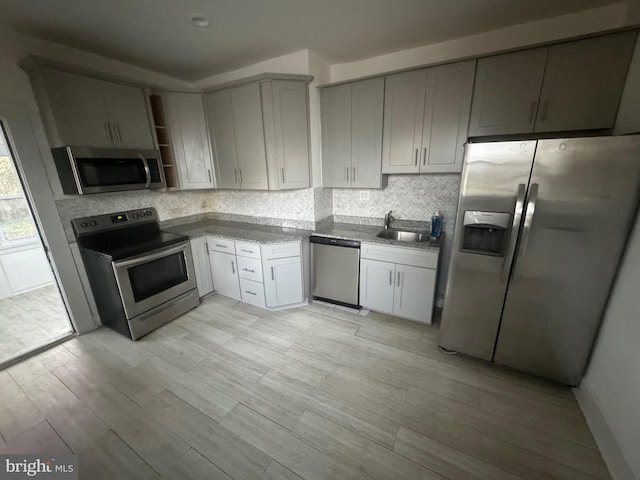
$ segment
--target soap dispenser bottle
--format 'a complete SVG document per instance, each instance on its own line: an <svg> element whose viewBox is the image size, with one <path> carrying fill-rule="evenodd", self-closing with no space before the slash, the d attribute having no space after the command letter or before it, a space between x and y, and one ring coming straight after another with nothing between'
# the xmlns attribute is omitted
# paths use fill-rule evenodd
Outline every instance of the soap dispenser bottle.
<svg viewBox="0 0 640 480"><path fill-rule="evenodd" d="M430 234L431 240L436 240L440 237L442 229L443 216L439 210L432 215L431 220L431 230Z"/></svg>

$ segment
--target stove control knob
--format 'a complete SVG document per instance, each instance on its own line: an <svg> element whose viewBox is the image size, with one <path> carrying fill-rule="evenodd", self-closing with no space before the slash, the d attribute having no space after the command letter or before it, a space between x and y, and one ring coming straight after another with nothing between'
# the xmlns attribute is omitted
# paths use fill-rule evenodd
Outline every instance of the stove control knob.
<svg viewBox="0 0 640 480"><path fill-rule="evenodd" d="M88 227L88 223L86 222L82 222L80 225L81 228L86 228Z"/></svg>
<svg viewBox="0 0 640 480"><path fill-rule="evenodd" d="M146 211L145 214L147 216L151 216L152 212L151 214L151 211Z"/></svg>
<svg viewBox="0 0 640 480"><path fill-rule="evenodd" d="M95 221L90 221L89 224L90 227L94 227L97 226L97 222Z"/></svg>
<svg viewBox="0 0 640 480"><path fill-rule="evenodd" d="M139 215L138 213L134 213L133 216L134 219L136 219L140 216Z"/></svg>

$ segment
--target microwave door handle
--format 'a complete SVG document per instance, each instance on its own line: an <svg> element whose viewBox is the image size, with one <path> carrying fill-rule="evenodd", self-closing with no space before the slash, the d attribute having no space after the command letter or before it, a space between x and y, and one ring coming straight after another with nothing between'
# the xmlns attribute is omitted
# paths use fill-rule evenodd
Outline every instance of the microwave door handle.
<svg viewBox="0 0 640 480"><path fill-rule="evenodd" d="M512 263L514 258L516 245L518 236L518 232L520 227L525 200L526 188L526 184L519 184L518 186L512 224L509 235L509 242L507 252L504 259L501 275L501 281L505 283L508 279Z"/></svg>
<svg viewBox="0 0 640 480"><path fill-rule="evenodd" d="M166 248L147 254L142 255L131 259L113 262L114 268L126 268L151 261L177 253L184 251L187 246L189 245L188 242L183 242L171 248Z"/></svg>
<svg viewBox="0 0 640 480"><path fill-rule="evenodd" d="M139 154L140 158L142 159L145 171L146 179L146 183L145 188L149 188L149 187L151 183L151 177L149 165L147 159L141 154Z"/></svg>
<svg viewBox="0 0 640 480"><path fill-rule="evenodd" d="M529 196L525 213L525 219L520 242L513 272L513 280L516 280L519 276L522 270L522 265L526 255L533 219L535 213L538 196L538 183L532 183L530 189Z"/></svg>

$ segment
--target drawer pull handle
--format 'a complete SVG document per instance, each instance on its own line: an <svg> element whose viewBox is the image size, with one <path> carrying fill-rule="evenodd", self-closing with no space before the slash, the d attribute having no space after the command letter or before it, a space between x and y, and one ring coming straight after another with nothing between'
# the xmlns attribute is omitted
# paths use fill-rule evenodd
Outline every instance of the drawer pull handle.
<svg viewBox="0 0 640 480"><path fill-rule="evenodd" d="M255 270L253 269L243 268L243 271L252 272L250 273L255 273Z"/></svg>
<svg viewBox="0 0 640 480"><path fill-rule="evenodd" d="M226 245L218 244L216 242L215 246L222 248L229 248Z"/></svg>
<svg viewBox="0 0 640 480"><path fill-rule="evenodd" d="M245 290L245 293L247 293L255 296L258 295L254 292L250 292L252 291Z"/></svg>
<svg viewBox="0 0 640 480"><path fill-rule="evenodd" d="M240 251L248 253L254 253L254 251L253 250L241 249L240 250Z"/></svg>

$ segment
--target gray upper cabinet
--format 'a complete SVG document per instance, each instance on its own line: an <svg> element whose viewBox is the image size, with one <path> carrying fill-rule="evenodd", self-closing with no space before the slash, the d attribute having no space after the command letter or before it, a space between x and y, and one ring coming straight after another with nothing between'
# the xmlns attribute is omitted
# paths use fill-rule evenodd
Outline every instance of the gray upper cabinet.
<svg viewBox="0 0 640 480"><path fill-rule="evenodd" d="M269 189L294 189L310 187L309 166L308 97L306 82L294 81L275 80L261 82L261 88L267 162L269 173Z"/></svg>
<svg viewBox="0 0 640 480"><path fill-rule="evenodd" d="M550 47L535 128L535 132L612 128L614 123L624 86L636 39L636 32L627 32L620 34L610 35L557 45Z"/></svg>
<svg viewBox="0 0 640 480"><path fill-rule="evenodd" d="M462 167L463 149L467 134L475 68L475 60L471 60L432 68L392 75L387 78L384 109L384 131L382 173L407 173L460 172Z"/></svg>
<svg viewBox="0 0 640 480"><path fill-rule="evenodd" d="M216 182L217 188L241 188L237 171L238 167L232 107L230 90L222 90L205 95L205 102L211 143L214 159Z"/></svg>
<svg viewBox="0 0 640 480"><path fill-rule="evenodd" d="M321 111L322 120L323 176L323 185L327 187L382 188L381 166L384 88L384 78L380 77L323 89Z"/></svg>
<svg viewBox="0 0 640 480"><path fill-rule="evenodd" d="M338 188L351 186L348 176L348 172L351 166L351 84L344 84L322 89L321 94L322 159L322 171L323 177L322 182L324 187L334 187Z"/></svg>
<svg viewBox="0 0 640 480"><path fill-rule="evenodd" d="M427 76L424 121L422 140L422 152L420 168L420 173L461 172L465 145L467 137L476 61L472 60L428 69Z"/></svg>
<svg viewBox="0 0 640 480"><path fill-rule="evenodd" d="M635 31L609 35L481 59L478 63L469 131L469 136L498 135L537 132L550 132L593 129L605 129L613 127L636 37Z"/></svg>
<svg viewBox="0 0 640 480"><path fill-rule="evenodd" d="M181 189L197 189L214 188L213 170L213 164L205 118L202 94L198 93L184 93L170 92L163 95L168 116L168 127L171 137L171 142L178 171L179 185Z"/></svg>
<svg viewBox="0 0 640 480"><path fill-rule="evenodd" d="M31 73L34 91L43 115L43 119L51 146L76 145L84 146L153 149L154 143L144 92L139 88L45 68Z"/></svg>
<svg viewBox="0 0 640 480"><path fill-rule="evenodd" d="M417 173L419 169L419 153L421 148L425 100L426 74L426 69L390 75L386 77L384 110L382 173Z"/></svg>
<svg viewBox="0 0 640 480"><path fill-rule="evenodd" d="M260 87L258 83L253 83L231 89L231 98L238 165L238 174L242 189L268 189L268 180L266 166L266 152L261 100Z"/></svg>
<svg viewBox="0 0 640 480"><path fill-rule="evenodd" d="M547 56L547 48L541 48L480 59L478 62L468 136L496 135L533 132L534 124Z"/></svg>
<svg viewBox="0 0 640 480"><path fill-rule="evenodd" d="M267 80L247 83L239 86L215 91L206 95L205 102L214 157L217 188L228 188L276 190L309 187L309 174L308 102L306 81L292 80Z"/></svg>

